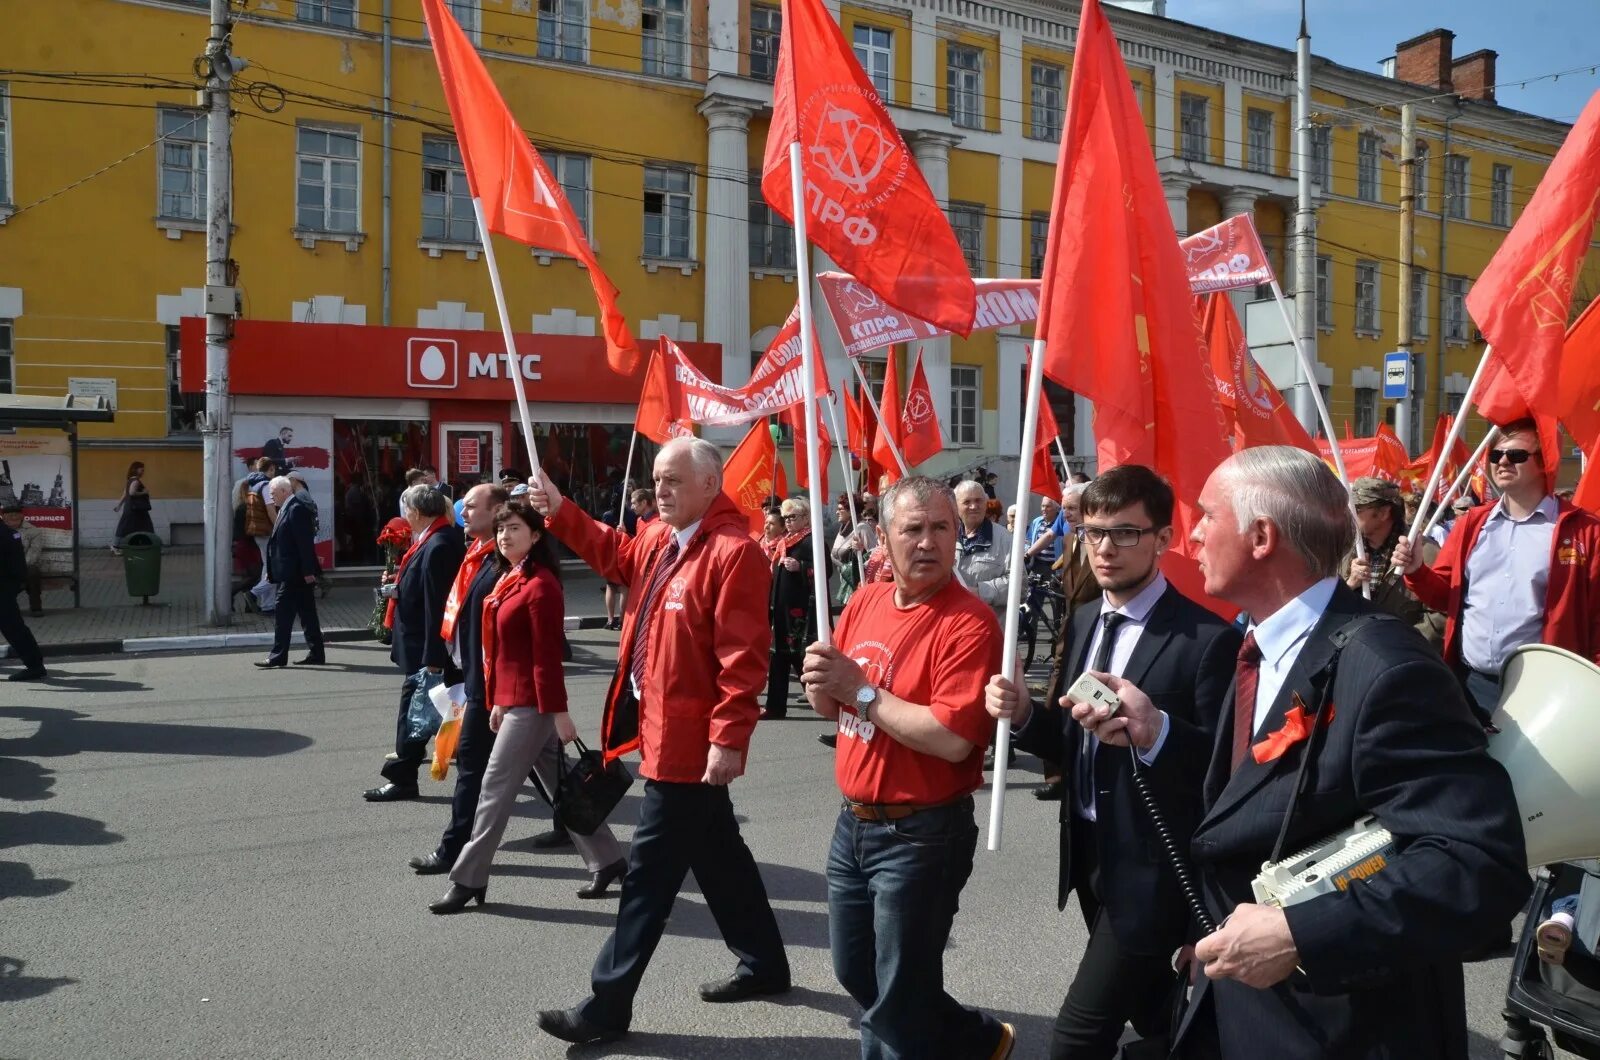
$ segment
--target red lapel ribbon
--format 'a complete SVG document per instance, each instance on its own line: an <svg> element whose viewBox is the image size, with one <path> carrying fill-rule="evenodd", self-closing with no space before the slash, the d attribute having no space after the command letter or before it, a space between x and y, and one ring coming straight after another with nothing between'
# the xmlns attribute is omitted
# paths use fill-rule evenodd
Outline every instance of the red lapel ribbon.
<svg viewBox="0 0 1600 1060"><path fill-rule="evenodd" d="M1252 745L1250 751L1256 763L1265 764L1276 760L1285 754L1290 747L1307 739L1311 732L1310 716L1299 694L1293 693L1293 706L1286 712L1283 726ZM1333 721L1336 713L1334 705L1330 703L1325 712L1323 727L1327 728Z"/></svg>

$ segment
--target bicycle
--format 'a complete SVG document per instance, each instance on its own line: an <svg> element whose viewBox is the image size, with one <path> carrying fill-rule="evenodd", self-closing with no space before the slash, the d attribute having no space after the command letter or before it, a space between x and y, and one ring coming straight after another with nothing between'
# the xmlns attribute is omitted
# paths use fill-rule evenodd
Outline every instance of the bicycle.
<svg viewBox="0 0 1600 1060"><path fill-rule="evenodd" d="M1052 573L1029 573L1027 590L1022 603L1019 626L1019 642L1023 652L1024 669L1031 669L1036 655L1041 627L1045 634L1045 645L1053 645L1065 610L1066 598L1055 586Z"/></svg>

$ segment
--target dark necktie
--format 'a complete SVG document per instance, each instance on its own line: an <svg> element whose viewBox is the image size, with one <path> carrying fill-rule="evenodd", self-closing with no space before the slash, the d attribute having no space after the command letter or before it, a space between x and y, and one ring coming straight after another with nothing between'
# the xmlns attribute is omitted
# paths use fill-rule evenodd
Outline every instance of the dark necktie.
<svg viewBox="0 0 1600 1060"><path fill-rule="evenodd" d="M1086 730L1080 729L1080 741L1077 785L1080 804L1086 810L1094 806L1094 755L1098 740ZM1102 629L1090 669L1102 673L1109 673L1118 630L1121 624L1128 621L1128 616L1112 610L1102 615L1101 620Z"/></svg>
<svg viewBox="0 0 1600 1060"><path fill-rule="evenodd" d="M1237 657L1231 765L1231 772L1236 772L1245 756L1253 735L1260 665L1262 655L1252 631L1244 639Z"/></svg>
<svg viewBox="0 0 1600 1060"><path fill-rule="evenodd" d="M630 672L633 683L642 697L644 692L648 650L648 634L658 597L676 563L679 552L679 539L673 532L667 546L661 551L653 570L640 612L631 647L630 658Z"/></svg>

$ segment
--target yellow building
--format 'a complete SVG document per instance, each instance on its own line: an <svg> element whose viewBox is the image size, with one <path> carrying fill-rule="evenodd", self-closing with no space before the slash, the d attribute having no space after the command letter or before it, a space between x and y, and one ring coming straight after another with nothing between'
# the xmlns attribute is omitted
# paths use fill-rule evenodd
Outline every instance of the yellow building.
<svg viewBox="0 0 1600 1060"><path fill-rule="evenodd" d="M520 460L509 395L465 385L499 341L496 316L418 0L257 0L236 7L232 50L250 63L235 81L233 247L242 315L234 366L236 414L250 428L297 416L328 438L334 503L346 537L385 515L388 484L406 464L426 459L460 482ZM31 394L115 388L116 424L85 429L81 476L86 543L106 541L128 462L146 461L158 529L182 540L201 524L197 375L203 352L178 324L203 312L204 120L198 119L195 66L210 31L207 5L186 0L68 0L17 7L0 54L0 188L0 386ZM514 111L565 187L638 335L717 344L700 354L737 384L796 301L790 233L772 219L749 175L761 167L779 29L778 6L753 0L450 0ZM1413 448L1462 388L1482 348L1459 303L1530 196L1567 127L1494 104L1492 52L1452 62L1448 33L1400 46L1395 79L1316 62L1319 372L1335 418L1366 434L1388 413L1375 392L1382 354L1396 347L1399 101L1418 98L1418 139L1426 154L1417 228L1417 351L1425 366ZM991 6L891 0L834 9L950 217L976 275L1037 275L1071 60L1075 13L1018 2ZM1294 52L1134 11L1112 11L1180 233L1250 210L1282 273L1295 192L1290 148ZM630 390L594 367L596 314L587 276L573 260L499 243L513 327L531 338L530 397L548 449L581 486L620 464L632 418ZM928 343L923 354L950 446L934 468L948 473L1017 449L1025 328ZM455 393L408 377L406 335L457 335L464 383ZM1064 398L1059 412L1070 454L1091 455L1088 407ZM836 335L822 327L832 378L847 376ZM1592 258L1578 286L1584 300L1600 289L1600 258ZM265 440L239 430L235 452L259 452Z"/></svg>

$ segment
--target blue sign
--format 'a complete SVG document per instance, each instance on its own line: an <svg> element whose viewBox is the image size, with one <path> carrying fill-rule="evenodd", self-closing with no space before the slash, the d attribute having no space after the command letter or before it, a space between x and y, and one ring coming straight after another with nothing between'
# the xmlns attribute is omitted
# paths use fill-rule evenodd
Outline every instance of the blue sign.
<svg viewBox="0 0 1600 1060"><path fill-rule="evenodd" d="M1397 351L1384 354L1383 373L1383 399L1388 400L1403 400L1409 396L1411 381L1411 363L1409 354L1403 351Z"/></svg>

